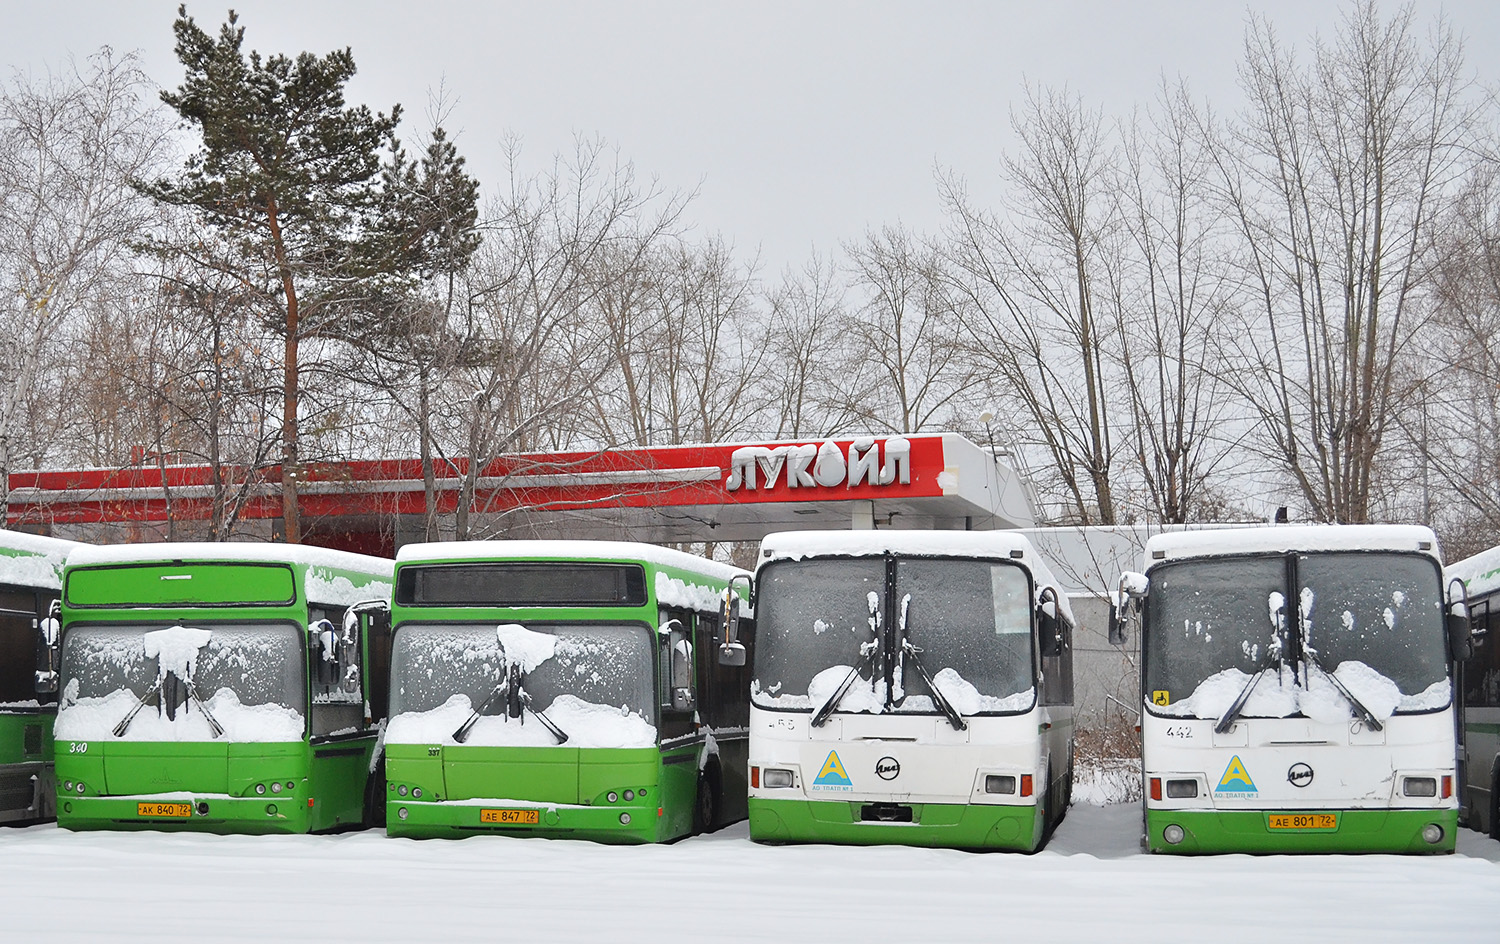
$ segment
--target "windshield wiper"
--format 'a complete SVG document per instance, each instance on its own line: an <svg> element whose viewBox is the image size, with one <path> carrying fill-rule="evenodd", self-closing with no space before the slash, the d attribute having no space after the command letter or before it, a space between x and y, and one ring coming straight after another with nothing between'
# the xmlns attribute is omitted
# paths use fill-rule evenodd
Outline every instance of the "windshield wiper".
<svg viewBox="0 0 1500 944"><path fill-rule="evenodd" d="M1279 592L1271 593L1271 617L1273 629L1272 645L1267 650L1268 659L1264 662L1257 660L1253 672L1232 704L1215 725L1214 732L1221 734L1227 733L1242 712L1262 675L1270 667L1267 663L1275 659L1279 671L1282 667L1281 658L1285 643L1285 600Z"/></svg>
<svg viewBox="0 0 1500 944"><path fill-rule="evenodd" d="M1332 673L1326 670L1318 659L1316 650L1304 644L1303 651L1306 661L1318 670L1354 708L1366 725L1373 731L1379 731L1383 730L1383 725L1363 703Z"/></svg>
<svg viewBox="0 0 1500 944"><path fill-rule="evenodd" d="M113 729L112 734L117 737L123 737L129 727L142 708L146 706L153 695L163 698L163 688L175 689L175 685L182 685L188 695L188 699L196 704L210 725L212 737L217 738L223 735L224 730L209 710L191 678L184 680L178 679L174 673L169 671L165 676L159 677L155 684L143 695L139 697L137 703ZM175 699L172 699L172 709L169 709L169 720L175 720L172 713L175 708ZM173 682L173 686L166 685L169 679Z"/></svg>
<svg viewBox="0 0 1500 944"><path fill-rule="evenodd" d="M133 707L111 731L115 737L123 737L133 720L153 695L157 694L162 686L164 678L160 676L148 691L143 695L138 697L137 703Z"/></svg>
<svg viewBox="0 0 1500 944"><path fill-rule="evenodd" d="M524 725L524 713L534 714L557 740L559 745L568 742L568 736L541 711L533 707L531 696L525 689L524 684L526 675L519 662L514 662L509 665L507 684L507 713L509 717L519 718Z"/></svg>
<svg viewBox="0 0 1500 944"><path fill-rule="evenodd" d="M494 688L487 698L478 706L474 708L467 720L451 735L457 743L464 743L485 709L501 694L506 690L506 684L503 682Z"/></svg>
<svg viewBox="0 0 1500 944"><path fill-rule="evenodd" d="M833 694L814 714L811 720L811 727L820 727L824 724L859 676L861 668L868 667L873 671L873 659L879 647L878 640L878 597L873 591L868 594L867 601L869 609L868 623L872 639L860 645L860 658Z"/></svg>
<svg viewBox="0 0 1500 944"><path fill-rule="evenodd" d="M912 662L938 706L943 712L955 730L964 730L968 727L966 721L958 710L952 705L935 684L920 660L919 654L922 650L909 641L908 607L912 597L909 593L903 596L900 627L901 637L901 652L903 656L910 656Z"/></svg>

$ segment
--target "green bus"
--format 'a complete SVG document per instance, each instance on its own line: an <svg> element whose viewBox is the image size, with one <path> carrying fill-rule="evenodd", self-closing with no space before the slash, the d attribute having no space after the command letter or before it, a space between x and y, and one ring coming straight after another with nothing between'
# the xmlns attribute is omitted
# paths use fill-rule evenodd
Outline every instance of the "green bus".
<svg viewBox="0 0 1500 944"><path fill-rule="evenodd" d="M53 802L52 729L56 701L49 691L52 666L46 663L51 649L37 642L55 636L57 622L49 616L60 591L63 566L68 554L80 545L74 542L0 529L0 823L21 823L49 819L55 815Z"/></svg>
<svg viewBox="0 0 1500 944"><path fill-rule="evenodd" d="M393 561L297 545L241 543L168 543L81 548L70 556L64 576L61 610L59 696L55 737L58 824L73 829L159 829L230 833L298 833L372 824L383 810L375 750L385 712L389 633L384 610L390 593Z"/></svg>
<svg viewBox="0 0 1500 944"><path fill-rule="evenodd" d="M385 736L387 831L392 836L441 837L500 834L636 843L670 840L742 819L746 816L748 675L743 663L754 632L726 590L744 571L686 554L645 544L584 541L497 541L408 545L398 551L392 612L391 717ZM723 609L731 599L745 642L724 639Z"/></svg>

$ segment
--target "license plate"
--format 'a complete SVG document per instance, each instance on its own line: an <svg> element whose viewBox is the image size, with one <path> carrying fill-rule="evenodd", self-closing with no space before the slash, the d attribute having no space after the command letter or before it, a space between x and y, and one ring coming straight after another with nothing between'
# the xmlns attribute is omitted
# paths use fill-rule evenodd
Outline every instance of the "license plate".
<svg viewBox="0 0 1500 944"><path fill-rule="evenodd" d="M161 817L186 818L191 815L191 804L184 802L179 803L137 803L137 816L148 817Z"/></svg>
<svg viewBox="0 0 1500 944"><path fill-rule="evenodd" d="M534 809L481 809L480 815L481 822L487 824L512 825L534 825L539 823L539 811Z"/></svg>
<svg viewBox="0 0 1500 944"><path fill-rule="evenodd" d="M1338 826L1338 817L1336 813L1321 812L1323 813L1269 814L1269 828L1275 830L1336 830Z"/></svg>

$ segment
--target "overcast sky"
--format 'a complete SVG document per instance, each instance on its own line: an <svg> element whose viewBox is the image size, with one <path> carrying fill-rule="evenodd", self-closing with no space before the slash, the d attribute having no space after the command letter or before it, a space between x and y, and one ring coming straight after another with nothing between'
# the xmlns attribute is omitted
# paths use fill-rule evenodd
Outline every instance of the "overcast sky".
<svg viewBox="0 0 1500 944"><path fill-rule="evenodd" d="M349 97L383 111L403 103L407 138L423 131L429 96L441 85L458 101L448 121L476 175L488 186L501 178L500 139L513 132L535 166L572 144L575 134L600 135L668 188L699 191L688 216L701 232L721 232L746 258L759 251L766 276L803 261L813 246L826 253L873 226L899 221L929 231L941 223L932 172L937 165L961 172L981 196L991 187L999 157L1011 144L1007 113L1027 82L1070 87L1115 115L1152 100L1162 76L1186 78L1222 111L1238 107L1235 72L1249 12L1267 14L1283 37L1305 50L1315 32L1331 35L1346 4L1331 2L1168 2L1164 0L953 3L448 3L239 0L247 48L292 54L351 46L360 70ZM0 64L37 73L106 46L140 53L145 70L160 86L175 87L183 75L171 51L176 0L41 3L1 0ZM1442 10L1466 38L1469 68L1487 83L1500 76L1500 2L1416 3L1423 31ZM229 5L192 2L188 12L213 34Z"/></svg>

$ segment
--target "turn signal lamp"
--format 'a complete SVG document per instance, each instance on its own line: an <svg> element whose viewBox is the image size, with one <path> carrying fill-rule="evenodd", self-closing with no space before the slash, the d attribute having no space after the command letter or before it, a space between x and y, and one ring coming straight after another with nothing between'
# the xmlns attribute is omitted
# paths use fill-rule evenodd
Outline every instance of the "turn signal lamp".
<svg viewBox="0 0 1500 944"><path fill-rule="evenodd" d="M1021 786L1020 795L1023 797L1029 797L1033 795L1034 785L1034 779L1032 774L1023 774L1021 777Z"/></svg>
<svg viewBox="0 0 1500 944"><path fill-rule="evenodd" d="M1444 775L1442 778L1442 798L1447 799L1451 798L1453 794L1453 777L1450 775Z"/></svg>
<svg viewBox="0 0 1500 944"><path fill-rule="evenodd" d="M757 766L751 766L749 772L750 788L760 788L760 768Z"/></svg>
<svg viewBox="0 0 1500 944"><path fill-rule="evenodd" d="M1162 798L1162 783L1161 778L1153 777L1150 780L1150 796L1153 801L1160 801Z"/></svg>

